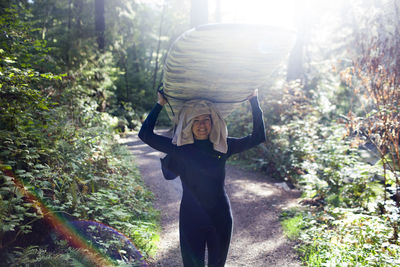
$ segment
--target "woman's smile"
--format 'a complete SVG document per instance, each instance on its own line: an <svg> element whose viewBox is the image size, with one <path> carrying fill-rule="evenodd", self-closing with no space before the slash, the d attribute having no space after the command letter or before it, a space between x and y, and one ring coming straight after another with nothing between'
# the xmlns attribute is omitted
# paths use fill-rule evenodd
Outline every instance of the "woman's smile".
<svg viewBox="0 0 400 267"><path fill-rule="evenodd" d="M206 115L200 115L194 118L192 127L192 131L195 139L200 140L204 140L208 139L210 133L212 128L212 123L211 118L209 114L204 114Z"/></svg>

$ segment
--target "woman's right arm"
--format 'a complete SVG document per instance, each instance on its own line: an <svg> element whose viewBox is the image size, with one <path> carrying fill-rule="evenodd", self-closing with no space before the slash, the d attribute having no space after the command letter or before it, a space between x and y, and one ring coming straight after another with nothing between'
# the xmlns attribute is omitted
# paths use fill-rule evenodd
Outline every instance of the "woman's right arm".
<svg viewBox="0 0 400 267"><path fill-rule="evenodd" d="M172 139L164 136L158 135L154 133L154 127L159 114L165 102L161 100L159 95L159 99L157 103L153 108L143 123L138 135L141 140L153 148L164 153L168 154L172 153L175 146L172 143Z"/></svg>

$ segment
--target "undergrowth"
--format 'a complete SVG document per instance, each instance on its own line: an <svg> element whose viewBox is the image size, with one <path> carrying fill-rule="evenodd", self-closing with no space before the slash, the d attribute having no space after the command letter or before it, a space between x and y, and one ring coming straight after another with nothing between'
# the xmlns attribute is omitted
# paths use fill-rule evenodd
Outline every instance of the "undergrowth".
<svg viewBox="0 0 400 267"><path fill-rule="evenodd" d="M281 106L273 112L264 112L272 107L263 107L266 125L267 141L255 149L232 159L231 165L243 166L250 170L256 169L264 172L269 179L284 181L295 186L303 192L300 205L297 209L284 211L281 215L282 226L288 238L298 241L296 248L304 265L309 266L398 266L400 262L400 242L397 231L400 220L400 211L394 200L396 196L396 178L398 174L384 169L374 147L362 140L352 138L342 117L335 113L334 105L330 102L335 96L329 82L325 81L318 86L322 88L315 89L306 96L307 90L291 85L282 97ZM250 112L247 116L231 125L233 134L249 132L251 128ZM329 93L324 92L324 86Z"/></svg>
<svg viewBox="0 0 400 267"><path fill-rule="evenodd" d="M384 180L395 185L394 175L388 171L384 174L380 160L374 154L348 137L345 125L331 120L325 120L328 115L314 111L301 118L293 117L285 124L273 127L277 133L274 139L276 147L281 151L281 155L287 155L284 165L280 165L284 172L288 181L292 182L303 192L301 203L297 209L285 211L281 214L281 222L287 236L292 239L298 240L297 250L304 264L308 266L398 266L400 262L400 243L396 231L400 212L395 202L388 197L395 197L393 188L384 185ZM363 157L366 153L369 157Z"/></svg>
<svg viewBox="0 0 400 267"><path fill-rule="evenodd" d="M105 259L118 266L132 262L132 255L126 255L127 248L121 247L112 239L98 239L98 244L88 242L83 248L72 242L72 232L59 230L70 221L91 221L110 226L129 238L145 258L151 257L155 249L155 242L158 238L158 212L152 208L152 193L145 188L131 154L127 149L118 144L114 136L118 120L104 112L97 111L99 104L89 85L106 88L112 79L96 79L94 72L109 73L105 63L111 58L106 54L93 59L81 69L75 70L72 79L65 74L56 74L45 72L38 66L51 56L44 40L34 39L35 31L25 19L29 14L15 7L5 11L0 20L4 34L0 35L2 46L0 50L1 73L0 78L0 165L0 256L2 265L11 266L94 266L91 250L98 249ZM118 255L112 257L107 253L113 248L118 248Z"/></svg>
<svg viewBox="0 0 400 267"><path fill-rule="evenodd" d="M346 208L338 208L332 209L327 207L322 210L306 209L291 210L290 212L283 212L281 218L281 222L286 233L289 238L300 240L301 242L296 248L300 255L303 262L308 266L398 266L400 263L400 245L392 239L392 227L388 218L366 213L356 209Z"/></svg>

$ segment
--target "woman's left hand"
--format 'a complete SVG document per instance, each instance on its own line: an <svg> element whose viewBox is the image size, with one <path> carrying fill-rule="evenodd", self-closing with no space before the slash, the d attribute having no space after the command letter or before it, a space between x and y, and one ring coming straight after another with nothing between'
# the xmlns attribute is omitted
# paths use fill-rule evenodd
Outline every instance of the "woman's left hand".
<svg viewBox="0 0 400 267"><path fill-rule="evenodd" d="M165 97L159 92L158 91L157 97L158 95L158 99L157 103L163 106L167 103L167 101Z"/></svg>
<svg viewBox="0 0 400 267"><path fill-rule="evenodd" d="M258 97L258 89L255 89L252 94L248 96L247 100L249 100L254 97Z"/></svg>

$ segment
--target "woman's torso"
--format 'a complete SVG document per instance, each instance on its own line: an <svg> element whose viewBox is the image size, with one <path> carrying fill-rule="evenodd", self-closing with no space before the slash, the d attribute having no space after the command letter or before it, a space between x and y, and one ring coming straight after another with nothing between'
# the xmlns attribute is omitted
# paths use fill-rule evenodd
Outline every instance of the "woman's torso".
<svg viewBox="0 0 400 267"><path fill-rule="evenodd" d="M191 201L198 205L202 208L209 211L214 209L229 208L229 202L224 187L226 154L215 151L211 142L207 140L197 141L193 144L178 147L175 155L175 159L179 164L179 173L183 189L183 193L182 202Z"/></svg>

